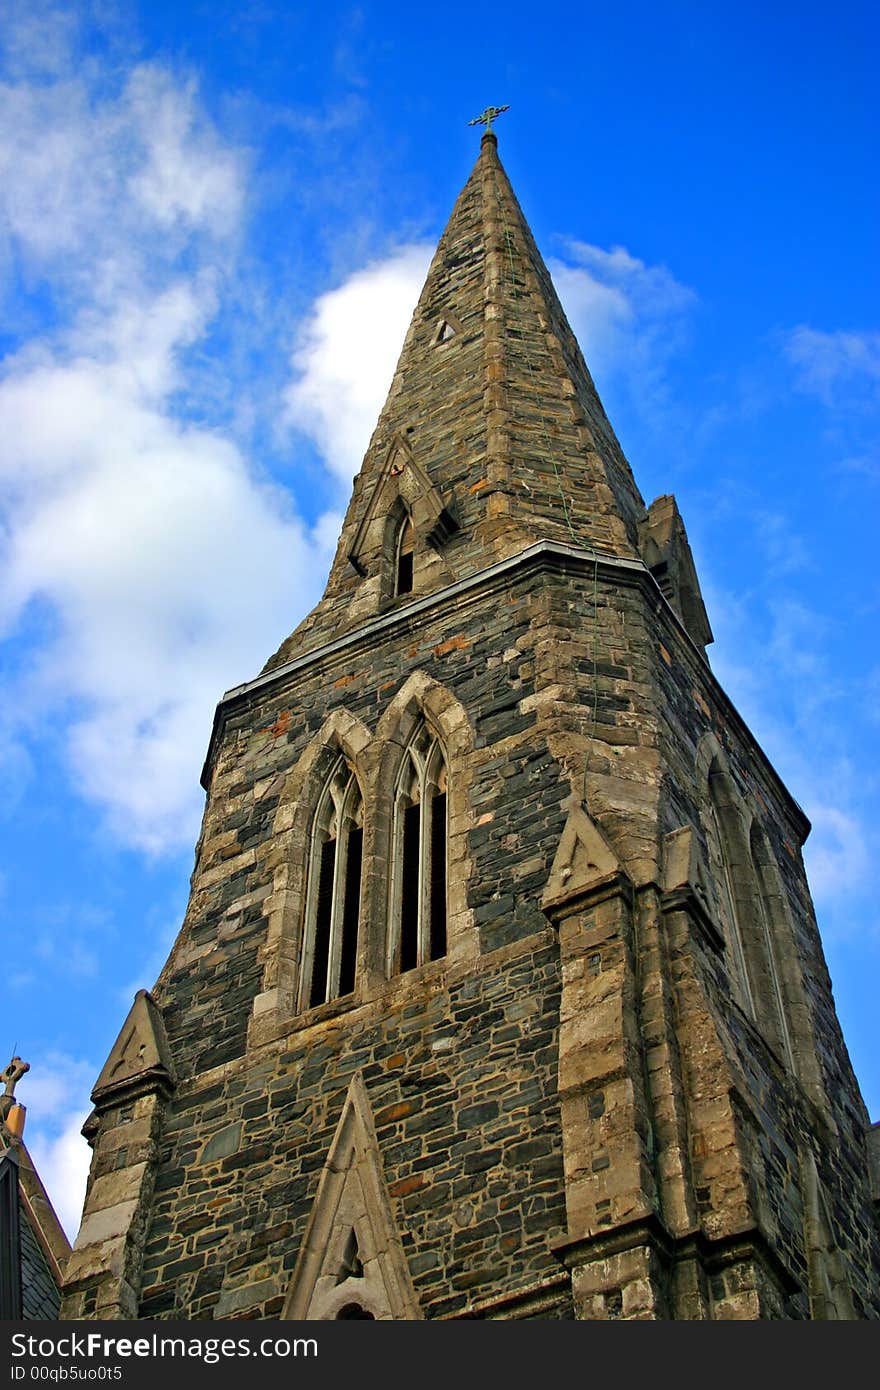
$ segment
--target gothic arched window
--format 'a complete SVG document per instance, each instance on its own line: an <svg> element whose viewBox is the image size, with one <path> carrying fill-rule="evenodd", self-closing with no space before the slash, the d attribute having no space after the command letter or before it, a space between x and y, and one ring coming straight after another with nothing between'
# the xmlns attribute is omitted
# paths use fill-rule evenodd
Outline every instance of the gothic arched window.
<svg viewBox="0 0 880 1390"><path fill-rule="evenodd" d="M754 1018L755 1010L738 910L735 876L735 856L730 834L729 822L731 810L730 792L725 775L719 766L713 762L708 779L709 796L707 809L710 827L709 846L712 877L717 886L718 906L730 964L734 991L742 1007Z"/></svg>
<svg viewBox="0 0 880 1390"><path fill-rule="evenodd" d="M402 973L446 955L447 819L447 783L445 759L439 741L423 721L405 752L395 790L392 851L388 966L389 974Z"/></svg>
<svg viewBox="0 0 880 1390"><path fill-rule="evenodd" d="M363 848L363 803L357 779L341 754L330 772L320 797L312 827L306 906L301 994L301 1006L310 1007L352 992L355 985L360 907Z"/></svg>
<svg viewBox="0 0 880 1390"><path fill-rule="evenodd" d="M395 551L395 596L412 592L413 584L414 530L410 514L405 512L398 528Z"/></svg>
<svg viewBox="0 0 880 1390"><path fill-rule="evenodd" d="M773 938L785 925L775 920L769 886L758 862L763 846L756 823L747 824L747 815L730 777L716 757L708 771L708 808L710 827L710 854L713 859L713 876L718 885L719 911L728 949L734 994L757 1025L784 1065L793 1066L792 1048Z"/></svg>
<svg viewBox="0 0 880 1390"><path fill-rule="evenodd" d="M763 974L764 991L768 997L766 1014L773 1044L780 1055L793 1070L795 1063L792 1036L787 1014L785 993L777 959L778 953L773 940L779 941L780 932L789 932L788 925L777 910L767 864L769 854L763 834L753 821L749 835L749 846L751 866L757 892L756 905L766 964Z"/></svg>

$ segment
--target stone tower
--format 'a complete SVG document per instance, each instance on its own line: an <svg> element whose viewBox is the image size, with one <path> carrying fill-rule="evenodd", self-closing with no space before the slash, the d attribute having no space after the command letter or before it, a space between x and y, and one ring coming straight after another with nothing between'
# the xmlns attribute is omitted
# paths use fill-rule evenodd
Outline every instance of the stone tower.
<svg viewBox="0 0 880 1390"><path fill-rule="evenodd" d="M185 922L153 992L140 992L96 1086L86 1131L95 1149L83 1224L68 1268L66 1317L375 1319L852 1318L878 1317L878 1235L868 1170L866 1114L839 1029L800 852L809 824L713 676L703 649L712 638L683 524L672 496L644 505L497 154L489 132L435 256L351 499L324 597L256 678L229 691L219 704L204 773L207 802Z"/></svg>

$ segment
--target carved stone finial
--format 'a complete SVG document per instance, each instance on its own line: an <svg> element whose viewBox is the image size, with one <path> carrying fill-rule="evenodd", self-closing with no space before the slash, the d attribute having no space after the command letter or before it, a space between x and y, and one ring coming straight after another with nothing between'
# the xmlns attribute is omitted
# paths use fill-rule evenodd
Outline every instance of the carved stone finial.
<svg viewBox="0 0 880 1390"><path fill-rule="evenodd" d="M0 1078L5 1084L5 1088L0 1097L0 1148L4 1147L10 1136L15 1140L20 1139L26 1109L15 1101L14 1094L16 1084L31 1067L16 1055L11 1060L7 1067L0 1072ZM17 1126L13 1126L10 1116L17 1116L19 1122Z"/></svg>
<svg viewBox="0 0 880 1390"><path fill-rule="evenodd" d="M24 1061L18 1056L13 1056L9 1064L0 1074L0 1078L5 1084L4 1096L11 1099L14 1095L16 1083L30 1070L30 1064Z"/></svg>

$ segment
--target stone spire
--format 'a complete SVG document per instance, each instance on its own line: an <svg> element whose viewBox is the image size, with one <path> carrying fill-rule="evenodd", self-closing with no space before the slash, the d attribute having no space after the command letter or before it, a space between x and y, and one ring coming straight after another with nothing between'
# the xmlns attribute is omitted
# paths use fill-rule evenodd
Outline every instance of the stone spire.
<svg viewBox="0 0 880 1390"><path fill-rule="evenodd" d="M498 154L495 132L484 133L479 156L442 235L405 340L393 381L354 488L324 599L269 663L273 666L380 613L387 598L390 532L403 507L412 515L416 541L414 598L441 589L546 539L617 557L635 558L645 507Z"/></svg>

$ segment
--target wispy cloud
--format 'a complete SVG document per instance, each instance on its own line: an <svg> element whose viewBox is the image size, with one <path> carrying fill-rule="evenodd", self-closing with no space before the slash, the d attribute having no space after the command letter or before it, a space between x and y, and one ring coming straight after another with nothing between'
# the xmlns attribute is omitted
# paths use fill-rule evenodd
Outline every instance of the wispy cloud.
<svg viewBox="0 0 880 1390"><path fill-rule="evenodd" d="M639 415L656 420L671 409L666 374L670 361L688 341L692 313L697 303L696 292L679 282L665 266L648 264L619 245L609 250L571 238L563 240L564 256L551 259L548 264L561 299L590 366L602 390L609 386L628 399L629 407Z"/></svg>
<svg viewBox="0 0 880 1390"><path fill-rule="evenodd" d="M875 406L880 404L880 333L873 331L823 331L801 324L785 335L783 342L785 356L795 370L797 384L801 390L814 395L829 408L851 407L855 399Z"/></svg>
<svg viewBox="0 0 880 1390"><path fill-rule="evenodd" d="M872 810L879 780L854 762L844 711L858 699L857 675L847 675L833 662L828 620L820 611L771 586L766 590L738 596L719 590L704 574L703 587L717 640L712 652L712 668L772 763L811 821L812 829L803 852L822 927L839 939L858 931L880 944L880 921L866 920L872 867L880 848ZM761 543L762 527L741 514L741 529L751 524ZM776 540L769 538L771 562Z"/></svg>

